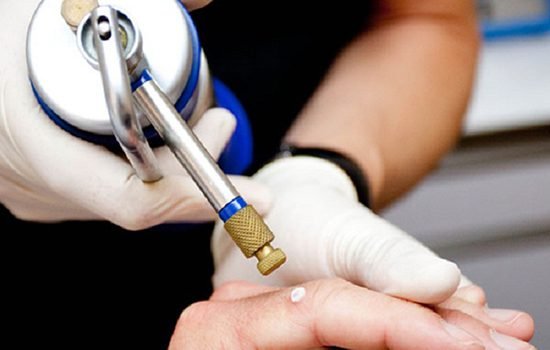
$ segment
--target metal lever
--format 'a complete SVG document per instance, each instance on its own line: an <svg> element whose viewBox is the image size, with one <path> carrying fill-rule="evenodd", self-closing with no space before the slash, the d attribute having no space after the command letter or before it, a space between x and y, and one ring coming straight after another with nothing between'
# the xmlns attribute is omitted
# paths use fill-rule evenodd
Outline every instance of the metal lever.
<svg viewBox="0 0 550 350"><path fill-rule="evenodd" d="M225 228L247 258L254 256L258 259L257 269L264 275L269 274L280 266L287 260L282 250L273 248L269 243L274 239L274 235L257 212L241 198L239 194L232 184L185 122L152 78L148 77L147 81L135 90L134 95L140 107L145 111L148 118L165 142L199 187L214 209L225 223Z"/></svg>
<svg viewBox="0 0 550 350"><path fill-rule="evenodd" d="M101 73L105 96L114 133L116 138L139 177L146 182L153 182L159 180L162 176L155 157L144 135L133 106L133 100L128 73L128 69L123 51L117 12L113 8L106 6L99 6L92 12L91 19L94 38L94 43L99 69Z"/></svg>

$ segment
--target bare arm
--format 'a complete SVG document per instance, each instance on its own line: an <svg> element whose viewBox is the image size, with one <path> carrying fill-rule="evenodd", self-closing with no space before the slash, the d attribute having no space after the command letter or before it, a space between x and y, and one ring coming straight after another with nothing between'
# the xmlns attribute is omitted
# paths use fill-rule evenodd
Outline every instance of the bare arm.
<svg viewBox="0 0 550 350"><path fill-rule="evenodd" d="M344 50L334 64L323 82L285 138L285 142L304 147L324 147L339 150L357 161L368 178L374 210L381 209L410 188L433 168L437 162L454 144L460 132L461 121L468 102L475 69L478 45L474 6L472 1L436 0L379 0L379 10L371 26L348 47Z"/></svg>

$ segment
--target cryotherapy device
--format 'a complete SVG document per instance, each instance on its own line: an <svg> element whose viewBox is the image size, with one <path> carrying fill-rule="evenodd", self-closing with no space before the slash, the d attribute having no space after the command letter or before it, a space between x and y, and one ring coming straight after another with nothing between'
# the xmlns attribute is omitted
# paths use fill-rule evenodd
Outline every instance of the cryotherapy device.
<svg viewBox="0 0 550 350"><path fill-rule="evenodd" d="M166 144L190 175L224 223L226 229L247 258L254 256L258 259L257 267L262 274L267 275L283 264L286 258L282 251L271 246L274 235L257 212L240 195L220 167L234 173L244 170L250 160L250 131L243 111L235 97L221 82L212 79L193 22L183 5L178 0L43 0L38 6L28 29L27 44L27 56L29 76L36 98L48 116L61 128L74 136L124 154L142 181L153 182L163 178L151 147ZM237 116L237 129L218 165L190 129L208 108L215 105L226 107Z"/></svg>

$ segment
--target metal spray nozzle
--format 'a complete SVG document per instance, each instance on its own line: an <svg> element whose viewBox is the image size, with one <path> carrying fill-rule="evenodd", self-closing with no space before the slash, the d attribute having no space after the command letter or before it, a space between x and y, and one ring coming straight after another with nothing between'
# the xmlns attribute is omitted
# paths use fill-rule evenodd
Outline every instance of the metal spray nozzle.
<svg viewBox="0 0 550 350"><path fill-rule="evenodd" d="M141 36L128 17L107 6L98 6L97 0L64 0L62 14L66 21L71 27L78 26L77 38L83 55L90 64L101 72L105 95L115 136L140 178L145 181L156 181L162 176L133 109L133 100L144 111L147 118L198 186L220 217L224 220L226 229L236 244L247 258L254 256L258 259L257 269L264 275L268 275L286 261L286 257L282 250L273 248L270 243L274 239L274 235L254 208L246 203L214 160L149 73L146 61L142 53ZM132 84L133 92L130 86L129 78L138 82Z"/></svg>

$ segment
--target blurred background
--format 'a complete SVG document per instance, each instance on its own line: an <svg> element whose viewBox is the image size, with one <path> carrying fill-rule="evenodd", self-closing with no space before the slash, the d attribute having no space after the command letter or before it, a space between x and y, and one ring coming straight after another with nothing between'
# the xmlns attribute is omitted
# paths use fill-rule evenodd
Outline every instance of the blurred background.
<svg viewBox="0 0 550 350"><path fill-rule="evenodd" d="M529 312L535 317L536 333L532 343L539 349L550 349L550 0L478 0L478 14L483 41L474 95L465 121L462 138L456 149L443 160L438 169L413 191L383 213L384 217L414 235L445 257L457 262L466 276L485 287L491 307L518 308Z"/></svg>

